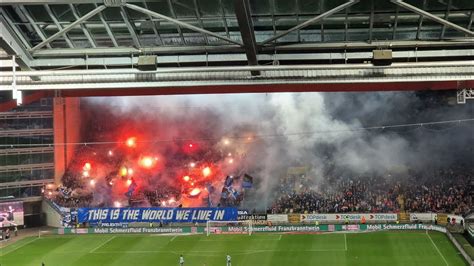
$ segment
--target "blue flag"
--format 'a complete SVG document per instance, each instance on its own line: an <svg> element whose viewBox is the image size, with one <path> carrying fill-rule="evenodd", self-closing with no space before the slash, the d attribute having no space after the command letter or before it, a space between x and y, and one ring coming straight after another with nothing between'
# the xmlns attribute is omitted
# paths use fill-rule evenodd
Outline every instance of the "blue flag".
<svg viewBox="0 0 474 266"><path fill-rule="evenodd" d="M137 185L132 177L132 182L128 188L128 190L125 194L125 197L126 195L129 199L133 194L133 193L137 187Z"/></svg>
<svg viewBox="0 0 474 266"><path fill-rule="evenodd" d="M253 177L247 174L245 174L243 178L242 187L242 188L246 188L248 189L253 187Z"/></svg>

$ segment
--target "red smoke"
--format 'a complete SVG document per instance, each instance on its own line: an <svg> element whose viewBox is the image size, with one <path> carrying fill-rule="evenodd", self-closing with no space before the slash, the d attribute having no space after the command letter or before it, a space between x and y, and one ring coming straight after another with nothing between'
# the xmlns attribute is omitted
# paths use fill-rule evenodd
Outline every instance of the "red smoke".
<svg viewBox="0 0 474 266"><path fill-rule="evenodd" d="M87 126L89 130L88 142L102 142L108 144L89 145L77 153L68 170L79 178L86 180L94 179L94 185L83 186L84 193L91 193L98 204L112 206L118 201L125 207L128 200L126 194L133 178L136 187L131 198L145 205L161 205L164 201L167 206L206 206L205 199L208 195L206 187L213 187L213 202L218 202L226 175L239 175L242 171L242 161L245 155L254 146L246 138L252 135L248 127L236 130L230 134L219 127L218 118L204 112L170 116L153 113L134 112L128 116L95 108L96 114L90 116Z"/></svg>

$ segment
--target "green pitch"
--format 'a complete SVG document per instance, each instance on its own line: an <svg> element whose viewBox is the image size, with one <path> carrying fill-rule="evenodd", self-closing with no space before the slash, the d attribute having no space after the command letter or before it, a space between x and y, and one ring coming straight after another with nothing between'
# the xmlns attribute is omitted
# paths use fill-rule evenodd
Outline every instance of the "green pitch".
<svg viewBox="0 0 474 266"><path fill-rule="evenodd" d="M232 266L251 265L259 266L348 265L427 265L431 266L458 265L467 265L444 234L436 232L415 231L417 232L385 231L386 232L317 234L306 235L294 234L255 234L251 236L245 235L212 235L208 237L203 235L183 236L141 235L87 235L47 236L39 238L29 238L2 249L0 259L0 266L40 266L43 261L46 266L106 266L110 265L119 266L178 265L178 256L183 253L185 260L185 266L224 266L226 253L232 255Z"/></svg>

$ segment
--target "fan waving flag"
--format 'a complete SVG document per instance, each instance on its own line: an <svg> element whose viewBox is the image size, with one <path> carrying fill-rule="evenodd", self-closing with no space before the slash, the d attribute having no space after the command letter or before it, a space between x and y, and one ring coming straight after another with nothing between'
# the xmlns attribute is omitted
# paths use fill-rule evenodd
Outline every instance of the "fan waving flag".
<svg viewBox="0 0 474 266"><path fill-rule="evenodd" d="M224 186L227 187L231 187L233 183L234 179L233 176L227 176L225 180Z"/></svg>
<svg viewBox="0 0 474 266"><path fill-rule="evenodd" d="M243 188L244 188L248 189L253 187L253 177L247 174L245 174L243 178L242 187Z"/></svg>
<svg viewBox="0 0 474 266"><path fill-rule="evenodd" d="M128 190L125 194L128 198L132 198L130 197L134 194L133 193L137 187L137 185L134 179L132 177L131 181L132 181L128 188Z"/></svg>

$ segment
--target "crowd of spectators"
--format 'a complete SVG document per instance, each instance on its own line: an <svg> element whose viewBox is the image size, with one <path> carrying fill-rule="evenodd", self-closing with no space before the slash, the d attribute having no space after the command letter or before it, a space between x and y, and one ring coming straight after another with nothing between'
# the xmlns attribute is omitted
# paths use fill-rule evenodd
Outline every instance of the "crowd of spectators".
<svg viewBox="0 0 474 266"><path fill-rule="evenodd" d="M366 212L377 213L406 211L411 212L439 212L463 214L471 210L473 206L471 185L472 173L453 170L438 170L433 174L418 175L413 173L401 175L378 175L349 177L345 176L332 177L321 180L313 186L309 184L306 177L290 177L284 178L279 187L277 195L279 195L268 211L272 213L321 213Z"/></svg>
<svg viewBox="0 0 474 266"><path fill-rule="evenodd" d="M342 213L353 212L362 213L413 212L441 212L459 214L464 214L473 208L472 191L472 185L474 181L472 171L461 169L455 169L428 171L422 174L408 171L396 174L351 175L346 173L319 178L307 176L289 176L282 178L274 192L277 196L267 211L271 213ZM105 201L99 203L88 190L82 190L83 183L80 176L76 176L70 173L66 173L63 178L63 185L47 195L59 205L66 207L105 207L112 204ZM171 199L178 202L182 193L178 188L162 185L154 191L140 191L134 194L142 196L131 200L140 204L144 202L146 206L175 206L174 202L167 202Z"/></svg>

